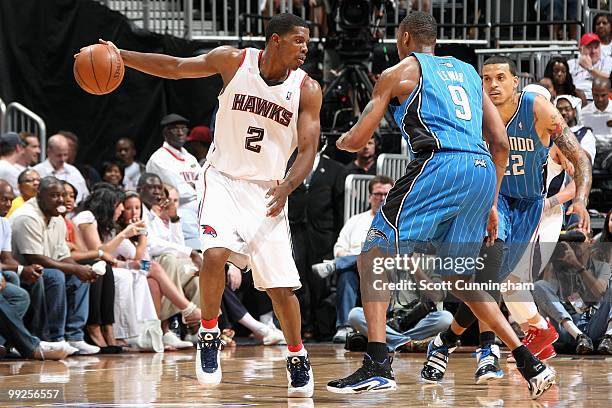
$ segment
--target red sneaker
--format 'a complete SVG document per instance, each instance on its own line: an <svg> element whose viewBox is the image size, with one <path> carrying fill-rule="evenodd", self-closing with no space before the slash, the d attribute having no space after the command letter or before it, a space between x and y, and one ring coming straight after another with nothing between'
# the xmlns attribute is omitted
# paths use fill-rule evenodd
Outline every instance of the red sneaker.
<svg viewBox="0 0 612 408"><path fill-rule="evenodd" d="M553 346L551 345L550 345L546 347L536 356L539 360L543 362L552 358L556 356L557 354Z"/></svg>
<svg viewBox="0 0 612 408"><path fill-rule="evenodd" d="M547 347L552 345L559 337L559 336L555 329L550 322L547 322L548 327L545 329L540 329L535 327L531 327L525 337L522 341L527 347L531 353L537 356Z"/></svg>

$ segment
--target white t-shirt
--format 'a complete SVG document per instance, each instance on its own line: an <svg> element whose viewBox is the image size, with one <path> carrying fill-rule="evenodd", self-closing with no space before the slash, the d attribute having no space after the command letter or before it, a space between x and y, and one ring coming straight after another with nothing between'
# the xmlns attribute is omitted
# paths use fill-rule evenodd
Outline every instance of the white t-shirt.
<svg viewBox="0 0 612 408"><path fill-rule="evenodd" d="M349 255L356 255L360 254L368 232L374 217L370 209L366 211L355 215L348 219L339 234L338 239L334 247L334 256L337 256L342 251L348 252Z"/></svg>
<svg viewBox="0 0 612 408"><path fill-rule="evenodd" d="M570 59L568 63L574 84L577 88L585 92L586 97L590 102L592 99L592 85L593 77L589 72L579 65L578 59ZM603 55L603 53L598 63L593 65L593 68L603 72L608 76L612 70L612 57Z"/></svg>
<svg viewBox="0 0 612 408"><path fill-rule="evenodd" d="M589 103L581 112L581 120L584 125L592 129L596 143L597 155L597 163L600 164L602 160L606 158L612 151L612 127L608 125L612 124L612 102L608 101L607 107L603 112L598 110L593 102Z"/></svg>
<svg viewBox="0 0 612 408"><path fill-rule="evenodd" d="M137 184L139 179L141 175L141 166L138 162L134 162L128 166L124 170L124 178L123 183L126 190L130 190L135 191L137 190Z"/></svg>
<svg viewBox="0 0 612 408"><path fill-rule="evenodd" d="M612 42L608 43L610 44L604 45L605 44L601 43L601 53L602 57L605 56L612 57Z"/></svg>
<svg viewBox="0 0 612 408"><path fill-rule="evenodd" d="M587 130L586 134L583 137L580 141L580 144L583 150L585 150L590 156L593 165L596 153L596 140L591 130ZM584 127L580 124L577 125L572 127L571 126L570 130L575 133L580 129Z"/></svg>
<svg viewBox="0 0 612 408"><path fill-rule="evenodd" d="M15 195L17 196L21 194L18 189L18 185L17 180L20 173L19 169L17 167L6 160L0 158L0 178L8 182L11 186Z"/></svg>
<svg viewBox="0 0 612 408"><path fill-rule="evenodd" d="M77 227L82 224L94 224L97 228L97 221L95 217L91 211L87 210L80 212L73 217L72 220L75 226Z"/></svg>
<svg viewBox="0 0 612 408"><path fill-rule="evenodd" d="M0 217L0 251L5 252L11 252L11 227L9 221L4 217Z"/></svg>

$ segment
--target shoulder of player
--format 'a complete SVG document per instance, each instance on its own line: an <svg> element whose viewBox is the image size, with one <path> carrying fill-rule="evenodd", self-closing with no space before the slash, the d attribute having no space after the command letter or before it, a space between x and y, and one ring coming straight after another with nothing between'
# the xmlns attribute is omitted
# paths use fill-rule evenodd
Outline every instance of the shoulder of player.
<svg viewBox="0 0 612 408"><path fill-rule="evenodd" d="M241 60L246 53L247 49L240 49L230 46L225 45L217 47L212 50L206 55L210 56L226 58Z"/></svg>
<svg viewBox="0 0 612 408"><path fill-rule="evenodd" d="M300 97L300 106L311 105L317 101L319 101L319 106L322 99L322 93L320 84L315 80L310 77L311 76L306 75L301 86Z"/></svg>

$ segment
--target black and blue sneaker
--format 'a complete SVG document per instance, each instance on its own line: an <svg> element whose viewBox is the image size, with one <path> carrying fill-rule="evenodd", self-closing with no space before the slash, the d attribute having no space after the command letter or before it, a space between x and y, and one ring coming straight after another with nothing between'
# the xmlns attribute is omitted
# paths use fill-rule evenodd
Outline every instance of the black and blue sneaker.
<svg viewBox="0 0 612 408"><path fill-rule="evenodd" d="M475 380L477 385L491 380L495 380L503 378L504 374L499 362L500 356L500 350L498 345L494 344L487 344L476 350L477 364L477 368L475 374Z"/></svg>
<svg viewBox="0 0 612 408"><path fill-rule="evenodd" d="M442 342L440 334L439 334L428 344L427 355L427 359L421 372L421 377L425 382L432 383L437 383L442 381L447 366L449 354L455 350L456 346L449 347Z"/></svg>
<svg viewBox="0 0 612 408"><path fill-rule="evenodd" d="M349 393L380 392L391 391L396 389L396 383L391 365L392 358L387 358L384 362L380 363L373 361L369 355L365 353L362 366L357 371L345 378L331 381L327 385L327 390L334 393L348 394Z"/></svg>
<svg viewBox="0 0 612 408"><path fill-rule="evenodd" d="M198 335L196 358L196 375L200 384L207 386L213 386L217 385L221 382L222 374L220 363L219 352L224 344L220 337L220 332L206 332L200 329Z"/></svg>
<svg viewBox="0 0 612 408"><path fill-rule="evenodd" d="M531 356L521 367L517 362L517 368L528 384L530 395L533 400L537 399L555 384L556 380L556 372L541 362L537 357Z"/></svg>
<svg viewBox="0 0 612 408"><path fill-rule="evenodd" d="M302 356L287 356L287 363L288 395L290 397L304 398L308 398L312 397L314 389L314 378L310 362L307 355Z"/></svg>

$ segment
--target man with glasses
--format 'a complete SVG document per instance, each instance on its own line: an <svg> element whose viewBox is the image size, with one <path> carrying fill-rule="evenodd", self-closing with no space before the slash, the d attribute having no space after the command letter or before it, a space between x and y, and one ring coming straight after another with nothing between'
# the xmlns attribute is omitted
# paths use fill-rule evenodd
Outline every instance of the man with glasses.
<svg viewBox="0 0 612 408"><path fill-rule="evenodd" d="M12 214L16 210L27 201L37 195L38 189L40 182L40 176L34 169L27 169L19 174L17 181L20 195L13 200L12 205L6 216L8 219Z"/></svg>
<svg viewBox="0 0 612 408"><path fill-rule="evenodd" d="M333 343L344 343L347 335L351 332L349 321L349 312L356 306L359 292L359 278L357 270L357 258L366 239L367 234L375 215L384 202L388 192L393 186L394 182L391 178L384 176L375 176L368 185L369 195L368 201L370 205L369 210L353 216L348 220L340 232L338 239L334 247L334 261L316 264L312 266L313 271L323 278L335 271L337 272L336 319L336 333L333 338Z"/></svg>
<svg viewBox="0 0 612 408"><path fill-rule="evenodd" d="M165 142L150 158L146 165L146 172L158 175L164 183L174 186L179 194L179 214L185 238L185 244L195 250L200 250L197 214L198 205L195 184L201 167L196 158L183 147L189 133L188 125L189 121L185 118L179 115L172 113L165 116L161 121L162 132Z"/></svg>

